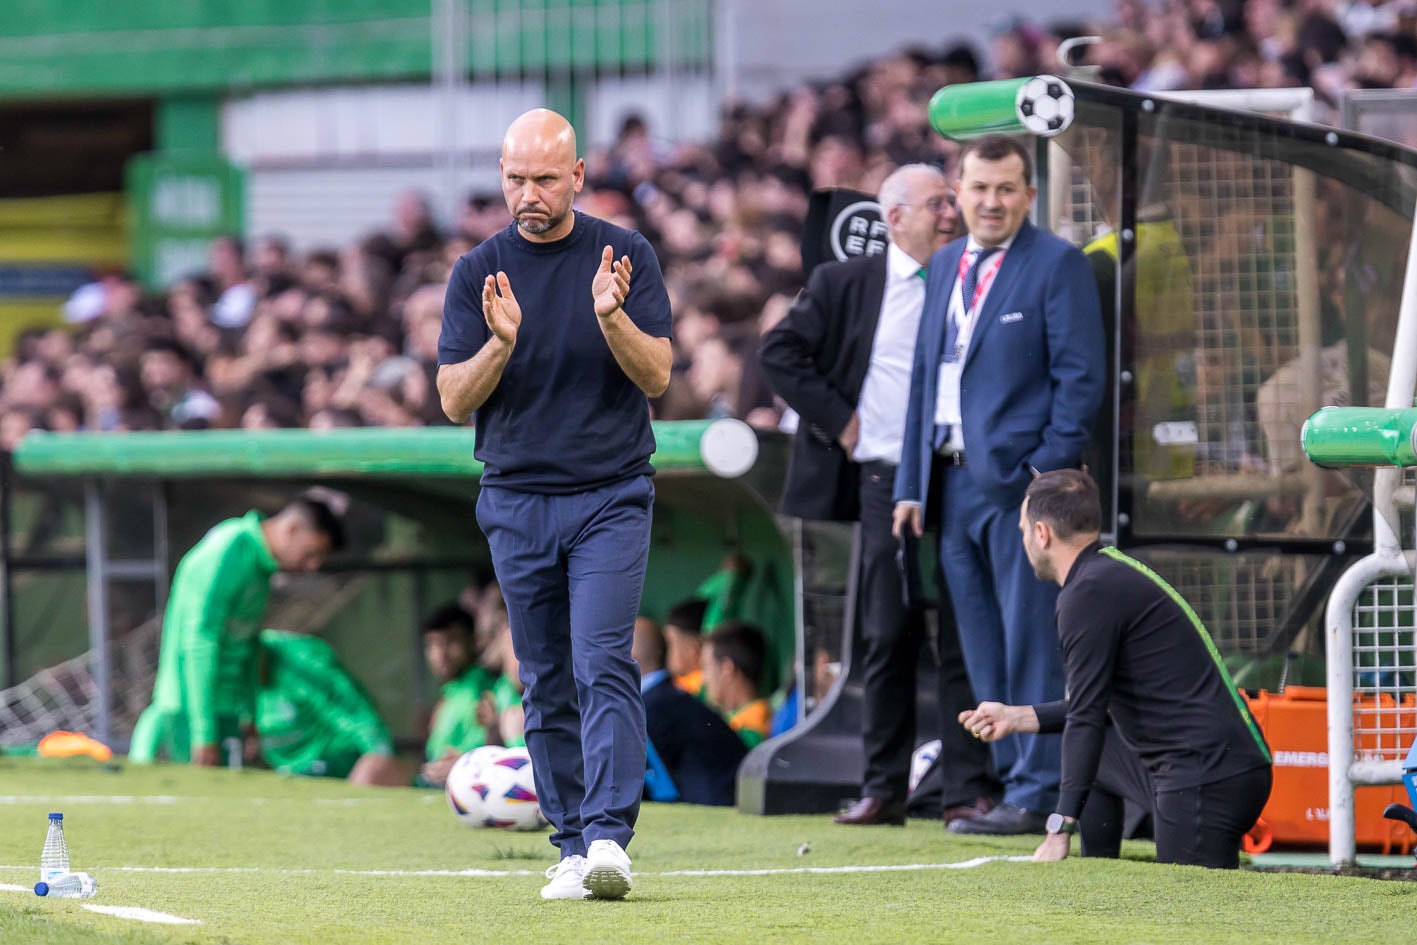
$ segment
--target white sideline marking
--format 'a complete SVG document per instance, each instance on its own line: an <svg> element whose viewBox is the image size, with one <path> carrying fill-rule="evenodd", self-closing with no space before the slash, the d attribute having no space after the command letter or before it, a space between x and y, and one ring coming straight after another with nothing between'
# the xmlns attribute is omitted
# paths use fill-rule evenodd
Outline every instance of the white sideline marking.
<svg viewBox="0 0 1417 945"><path fill-rule="evenodd" d="M0 795L0 804L13 805L19 804L38 803L95 804L120 805L143 804L152 805L169 805L181 801L197 799L164 795L141 796L123 795Z"/></svg>
<svg viewBox="0 0 1417 945"><path fill-rule="evenodd" d="M246 802L257 806L280 802L304 802L300 799L286 798L275 799L260 797L224 797L152 795L0 795L0 805L41 804L150 805L170 805L184 802L218 800L225 802ZM393 796L385 797L315 798L315 806L338 807L357 807L365 804L400 799ZM423 805L443 803L443 795L429 793L417 799Z"/></svg>
<svg viewBox="0 0 1417 945"><path fill-rule="evenodd" d="M203 924L200 920L192 919L138 907L112 906L86 904L82 907L86 910L123 919L159 924L182 925L196 925Z"/></svg>
<svg viewBox="0 0 1417 945"><path fill-rule="evenodd" d="M86 910L123 919L160 924L185 925L202 925L202 920L192 919L138 907L84 904L82 908ZM28 886L0 883L0 891L29 893L33 895L33 888Z"/></svg>
<svg viewBox="0 0 1417 945"><path fill-rule="evenodd" d="M305 868L279 869L256 867L169 867L118 866L97 868L107 872L187 874L269 873L283 875L312 875L324 873L362 877L499 878L542 876L542 870L501 870L479 869L449 870L363 870L343 869L321 870ZM635 872L635 876L688 877L717 877L807 874L841 874L969 869L993 862L1030 862L1033 858L1028 855L1010 856L983 856L964 861L928 864L899 864L822 867L704 870L680 870L655 873ZM23 870L31 867L0 865L0 870ZM18 890L28 887L12 887Z"/></svg>
<svg viewBox="0 0 1417 945"><path fill-rule="evenodd" d="M102 867L106 871L141 873L171 873L175 874L198 873L210 874L215 873L256 873L270 871L259 867L154 867L132 866L121 866L117 867ZM298 872L314 872L312 871L294 871ZM286 872L280 869L276 872Z"/></svg>
<svg viewBox="0 0 1417 945"><path fill-rule="evenodd" d="M544 870L493 870L477 869L455 870L359 870L337 869L332 872L341 875L390 877L446 877L469 878L497 878L535 876L544 875Z"/></svg>
<svg viewBox="0 0 1417 945"><path fill-rule="evenodd" d="M670 871L652 875L676 877L758 876L800 874L832 874L963 869L973 868L991 862L1032 862L1032 857L1028 855L1011 856L984 856L965 861L931 864L879 865L725 870L688 870Z"/></svg>

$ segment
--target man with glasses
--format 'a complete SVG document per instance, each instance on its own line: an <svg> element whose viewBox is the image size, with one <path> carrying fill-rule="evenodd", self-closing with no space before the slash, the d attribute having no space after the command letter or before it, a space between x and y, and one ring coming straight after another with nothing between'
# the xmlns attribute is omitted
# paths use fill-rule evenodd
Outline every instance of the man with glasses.
<svg viewBox="0 0 1417 945"><path fill-rule="evenodd" d="M849 825L904 824L908 776L915 732L915 681L923 634L922 614L905 603L891 527L893 487L900 456L915 341L925 295L925 265L937 250L960 234L958 214L942 171L915 163L898 169L884 181L877 197L891 237L885 253L817 266L788 316L763 339L762 364L776 390L801 417L784 492L783 513L805 519L861 522L858 608L865 690L863 721L866 763L861 797L835 819ZM972 698L952 621L941 621L940 699L945 723L943 806L945 821L986 811L990 805L985 753L950 722L962 701L967 706Z"/></svg>

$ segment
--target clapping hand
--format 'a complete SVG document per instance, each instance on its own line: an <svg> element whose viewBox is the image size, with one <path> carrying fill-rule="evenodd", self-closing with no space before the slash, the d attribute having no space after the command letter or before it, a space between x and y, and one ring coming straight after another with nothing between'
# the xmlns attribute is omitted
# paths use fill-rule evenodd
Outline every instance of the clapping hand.
<svg viewBox="0 0 1417 945"><path fill-rule="evenodd" d="M496 338L510 346L515 343L522 316L520 307L512 291L509 280L504 272L499 271L495 276L489 275L485 278L483 293L483 314L489 329Z"/></svg>
<svg viewBox="0 0 1417 945"><path fill-rule="evenodd" d="M598 317L608 318L623 305L628 293L632 265L628 256L623 256L617 261L613 261L614 253L613 248L607 244L603 250L601 263L591 286L595 310Z"/></svg>

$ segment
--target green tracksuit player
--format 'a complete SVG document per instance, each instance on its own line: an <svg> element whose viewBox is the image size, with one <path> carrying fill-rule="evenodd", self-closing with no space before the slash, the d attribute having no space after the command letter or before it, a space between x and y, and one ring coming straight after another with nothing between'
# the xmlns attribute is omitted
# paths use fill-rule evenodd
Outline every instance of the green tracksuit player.
<svg viewBox="0 0 1417 945"><path fill-rule="evenodd" d="M426 761L420 768L417 784L442 787L454 762L464 753L488 743L487 727L479 716L479 705L485 700L493 702L495 677L477 663L476 619L454 602L437 609L424 620L421 630L426 662L432 675L441 685L439 699L432 716L425 748Z"/></svg>
<svg viewBox="0 0 1417 945"><path fill-rule="evenodd" d="M255 719L262 756L272 769L289 774L347 778L364 754L388 758L394 753L390 735L367 693L340 662L326 640L306 634L266 629L259 636L260 687L256 701Z"/></svg>
<svg viewBox="0 0 1417 945"><path fill-rule="evenodd" d="M164 618L160 657L151 703L136 723L129 759L140 764L162 759L208 766L218 764L220 746L227 738L240 738L242 724L254 717L256 636L262 625L271 578L277 570L315 571L329 553L343 545L343 528L325 503L302 496L265 520L256 512L219 523L184 556L174 575Z"/></svg>

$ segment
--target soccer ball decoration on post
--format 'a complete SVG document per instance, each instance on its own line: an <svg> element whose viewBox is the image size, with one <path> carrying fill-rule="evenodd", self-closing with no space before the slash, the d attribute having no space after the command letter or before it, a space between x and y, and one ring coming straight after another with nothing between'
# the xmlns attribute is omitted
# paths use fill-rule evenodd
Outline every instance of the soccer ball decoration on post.
<svg viewBox="0 0 1417 945"><path fill-rule="evenodd" d="M1049 75L1030 78L1017 92L1016 107L1026 128L1035 135L1050 136L1061 132L1071 124L1074 114L1075 95L1067 84L1060 79Z"/></svg>
<svg viewBox="0 0 1417 945"><path fill-rule="evenodd" d="M516 830L535 830L544 828L547 823L540 813L530 758L525 749L485 746L466 753L455 762L445 785L445 794L450 808L458 821L470 827L500 827Z"/></svg>
<svg viewBox="0 0 1417 945"><path fill-rule="evenodd" d="M1051 74L1030 77L944 86L935 93L929 104L930 125L941 135L957 140L966 140L989 134L1030 134L1041 137L1051 137L1065 131L1073 121L1076 95L1065 81Z"/></svg>

